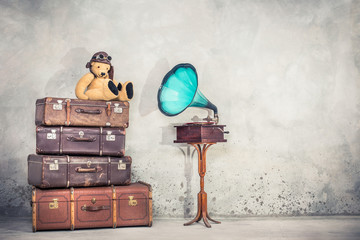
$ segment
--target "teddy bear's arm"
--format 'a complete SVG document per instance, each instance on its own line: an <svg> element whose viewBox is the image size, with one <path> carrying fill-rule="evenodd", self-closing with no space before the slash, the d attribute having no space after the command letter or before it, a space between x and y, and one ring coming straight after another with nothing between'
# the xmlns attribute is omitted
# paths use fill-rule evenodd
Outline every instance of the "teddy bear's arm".
<svg viewBox="0 0 360 240"><path fill-rule="evenodd" d="M89 99L88 98L84 93L87 88L94 79L94 75L92 73L88 73L84 75L78 82L75 89L75 93L77 97L77 98L85 100Z"/></svg>

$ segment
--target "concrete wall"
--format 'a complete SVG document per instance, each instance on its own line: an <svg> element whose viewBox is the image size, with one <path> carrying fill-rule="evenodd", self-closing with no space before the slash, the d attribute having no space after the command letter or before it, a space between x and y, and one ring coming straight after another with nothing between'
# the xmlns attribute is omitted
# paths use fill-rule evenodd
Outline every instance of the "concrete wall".
<svg viewBox="0 0 360 240"><path fill-rule="evenodd" d="M0 113L0 142L0 213L11 215L30 215L30 188L27 184L27 155L35 152L35 127L34 122L35 100L46 96L75 98L74 88L79 78L86 73L85 64L96 51L105 50L112 56L116 80L124 82L131 79L135 86L135 98L131 101L130 126L127 131L126 151L133 159L133 181L140 179L153 185L154 215L158 217L189 217L195 214L199 179L197 171L197 157L192 147L172 143L175 137L174 125L190 121L195 115L205 118L207 111L195 108L189 109L179 116L171 118L162 115L157 108L156 94L164 75L176 64L189 61L197 68L201 92L219 108L220 120L231 133L227 136L228 142L212 146L208 152L207 174L205 180L209 211L213 216L226 217L272 215L299 215L360 214L360 14L360 1L341 0L303 1L290 0L264 1L187 0L81 1L1 1L0 26L1 39L0 44Z"/></svg>

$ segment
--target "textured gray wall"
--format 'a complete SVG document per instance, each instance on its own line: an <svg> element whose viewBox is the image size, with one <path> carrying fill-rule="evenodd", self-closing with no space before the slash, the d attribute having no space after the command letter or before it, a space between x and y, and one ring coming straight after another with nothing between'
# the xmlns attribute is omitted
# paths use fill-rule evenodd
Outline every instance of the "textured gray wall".
<svg viewBox="0 0 360 240"><path fill-rule="evenodd" d="M221 123L226 125L231 134L227 136L228 142L212 146L208 152L207 174L205 178L205 189L208 193L208 208L211 215L228 217L270 215L295 215L360 214L360 18L360 2L347 0L299 1L295 0L261 1L190 0L78 1L8 1L0 0L0 76L1 147L0 168L0 214L17 215L30 215L30 188L27 184L27 155L35 152L35 127L34 122L35 100L46 96L75 98L74 88L79 78L86 73L85 64L96 51L105 50L112 56L116 79L122 81L133 80L135 87L135 98L131 101L130 124L127 133L127 154L133 157L133 181L140 179L153 184L154 215L158 217L189 217L195 214L199 179L197 172L197 157L192 148L172 143L175 136L174 125L190 121L195 116L206 117L207 111L193 108L176 117L170 118L163 115L157 110L156 94L164 74L179 62L191 62L198 70L200 90L219 108Z"/></svg>

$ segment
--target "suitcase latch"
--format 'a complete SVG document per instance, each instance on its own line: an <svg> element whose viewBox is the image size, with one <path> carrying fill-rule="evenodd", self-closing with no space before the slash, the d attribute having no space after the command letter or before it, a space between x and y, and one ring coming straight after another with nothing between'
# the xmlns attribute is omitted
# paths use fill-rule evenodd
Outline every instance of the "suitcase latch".
<svg viewBox="0 0 360 240"><path fill-rule="evenodd" d="M58 207L58 199L56 198L52 200L54 201L52 202L50 202L49 205L49 209L57 209Z"/></svg>
<svg viewBox="0 0 360 240"><path fill-rule="evenodd" d="M114 113L116 113L121 114L123 111L121 107L118 106L121 104L117 103L114 103L114 107L115 105L114 109Z"/></svg>
<svg viewBox="0 0 360 240"><path fill-rule="evenodd" d="M118 170L126 170L126 163L123 163L122 160L119 160L118 166Z"/></svg>
<svg viewBox="0 0 360 240"><path fill-rule="evenodd" d="M57 100L57 103L55 104L53 104L53 110L58 110L56 111L62 110L62 104L63 100Z"/></svg>
<svg viewBox="0 0 360 240"><path fill-rule="evenodd" d="M115 137L116 139L115 135L112 135L112 131L107 131L106 140L107 141L115 141Z"/></svg>
<svg viewBox="0 0 360 240"><path fill-rule="evenodd" d="M79 131L79 137L82 138L83 138L84 134L84 132L83 131Z"/></svg>
<svg viewBox="0 0 360 240"><path fill-rule="evenodd" d="M51 133L47 133L47 139L54 140L56 139L56 129L53 129L52 128Z"/></svg>
<svg viewBox="0 0 360 240"><path fill-rule="evenodd" d="M58 161L59 160L55 159L53 164L52 162L49 166L49 170L51 171L55 171L59 170L59 166Z"/></svg>
<svg viewBox="0 0 360 240"><path fill-rule="evenodd" d="M133 196L129 196L129 203L128 201L129 206L136 206L137 204L137 200L132 199L135 197Z"/></svg>

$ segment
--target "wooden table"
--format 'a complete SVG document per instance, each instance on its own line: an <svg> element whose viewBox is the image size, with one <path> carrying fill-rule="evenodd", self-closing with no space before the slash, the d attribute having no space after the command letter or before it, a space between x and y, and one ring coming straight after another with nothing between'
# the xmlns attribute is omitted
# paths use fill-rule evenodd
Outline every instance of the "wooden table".
<svg viewBox="0 0 360 240"><path fill-rule="evenodd" d="M209 228L211 227L209 220L215 223L220 224L221 222L215 220L210 217L207 210L207 194L204 189L204 179L206 172L206 154L209 147L213 145L217 142L226 142L226 139L224 139L224 133L229 133L224 131L225 125L204 125L192 124L188 125L175 126L177 129L177 140L173 141L176 143L187 143L195 147L198 153L198 171L200 178L200 191L198 194L198 205L197 214L195 218L189 222L185 223L184 226L190 225L203 219L205 226Z"/></svg>

